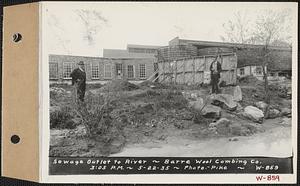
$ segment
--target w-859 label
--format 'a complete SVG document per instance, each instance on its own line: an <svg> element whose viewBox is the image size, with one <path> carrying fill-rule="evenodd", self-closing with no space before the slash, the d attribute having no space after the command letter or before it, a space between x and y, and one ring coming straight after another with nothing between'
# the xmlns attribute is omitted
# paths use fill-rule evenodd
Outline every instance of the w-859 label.
<svg viewBox="0 0 300 186"><path fill-rule="evenodd" d="M279 183L280 179L280 176L278 175L259 175L261 176L256 176L256 181L260 182L261 181L278 181Z"/></svg>

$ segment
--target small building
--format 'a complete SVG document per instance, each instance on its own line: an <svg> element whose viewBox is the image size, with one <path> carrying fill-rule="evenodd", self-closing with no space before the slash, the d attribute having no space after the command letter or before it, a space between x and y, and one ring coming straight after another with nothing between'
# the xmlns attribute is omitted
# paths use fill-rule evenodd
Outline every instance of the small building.
<svg viewBox="0 0 300 186"><path fill-rule="evenodd" d="M71 79L70 74L75 67L76 69L76 65L79 61L83 61L85 65L85 69L87 77L87 83L104 83L111 80L120 79L124 79L133 82L137 82L145 80L153 74L154 68L155 58L116 58L94 57L82 56L60 55L49 55L49 73L50 83L71 83Z"/></svg>
<svg viewBox="0 0 300 186"><path fill-rule="evenodd" d="M263 80L263 70L262 66L252 65L248 65L250 66L246 66L238 68L237 69L237 76L239 77L243 77L251 75L255 77L260 80ZM266 68L265 68L266 70L268 69Z"/></svg>
<svg viewBox="0 0 300 186"><path fill-rule="evenodd" d="M268 79L273 80L282 79L280 78L285 77L290 78L292 74L292 52L291 48L287 47L275 48L271 47L271 49L269 57L269 62L267 65L266 70L268 77ZM262 59L261 59L256 56L260 52L254 49L250 49L244 50L246 49L243 50L239 50L238 49L237 54L239 58L238 60L238 64L237 75L240 76L252 75L257 78L261 80L263 79Z"/></svg>

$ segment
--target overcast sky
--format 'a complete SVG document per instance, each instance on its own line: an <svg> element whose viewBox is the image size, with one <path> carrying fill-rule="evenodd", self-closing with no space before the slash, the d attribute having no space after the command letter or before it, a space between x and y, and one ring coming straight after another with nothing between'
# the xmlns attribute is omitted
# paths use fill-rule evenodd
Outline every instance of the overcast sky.
<svg viewBox="0 0 300 186"><path fill-rule="evenodd" d="M45 28L47 32L47 40L43 43L47 45L48 53L55 54L63 54L93 56L102 56L103 48L114 49L126 49L127 44L158 45L166 46L170 40L177 36L186 39L190 39L212 41L221 41L219 36L224 35L222 24L233 18L234 14L238 11L247 12L248 17L253 17L262 11L267 10L280 10L285 8L289 8L296 4L284 3L200 3L99 3L91 2L87 3L79 2L65 3L57 2L45 3L43 15L46 18L44 23L43 32Z"/></svg>

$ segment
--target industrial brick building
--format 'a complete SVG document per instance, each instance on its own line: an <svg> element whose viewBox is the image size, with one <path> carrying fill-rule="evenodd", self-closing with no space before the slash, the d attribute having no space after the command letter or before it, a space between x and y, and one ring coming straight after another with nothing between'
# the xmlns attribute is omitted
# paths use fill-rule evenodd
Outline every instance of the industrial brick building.
<svg viewBox="0 0 300 186"><path fill-rule="evenodd" d="M83 61L85 64L85 69L87 76L87 83L104 83L111 80L118 79L122 79L134 82L135 81L143 81L150 77L157 70L156 55L157 49L161 46L138 45L128 44L126 50L118 49L103 49L103 57L76 56L66 55L49 55L49 75L51 83L70 83L71 76L69 76L73 69L76 68L76 64L80 61Z"/></svg>
<svg viewBox="0 0 300 186"><path fill-rule="evenodd" d="M263 77L261 63L261 59L256 58L257 54L257 49L263 47L260 45L248 45L232 43L203 41L180 39L177 37L168 42L168 46L133 45L128 43L126 50L114 49L103 49L103 57L74 56L66 55L49 55L49 72L50 82L55 82L59 83L70 82L70 73L76 67L76 63L80 61L84 62L87 75L87 83L100 83L116 79L123 79L131 81L142 81L146 80L159 81L174 81L180 83L196 83L209 82L209 65L213 60L217 54L221 56L221 61L223 70L221 73L221 79L229 84L235 84L238 76L253 75L259 78ZM275 78L279 76L290 76L292 63L292 51L290 47L279 47L271 46L272 57L269 65L267 69L270 76Z"/></svg>
<svg viewBox="0 0 300 186"><path fill-rule="evenodd" d="M76 69L76 65L79 61L83 61L85 64L85 69L87 77L87 83L104 83L111 80L118 79L124 79L130 81L142 81L147 79L154 72L154 66L155 58L115 58L93 57L81 56L59 55L49 55L49 73L50 83L70 83L71 78L70 74L75 67Z"/></svg>

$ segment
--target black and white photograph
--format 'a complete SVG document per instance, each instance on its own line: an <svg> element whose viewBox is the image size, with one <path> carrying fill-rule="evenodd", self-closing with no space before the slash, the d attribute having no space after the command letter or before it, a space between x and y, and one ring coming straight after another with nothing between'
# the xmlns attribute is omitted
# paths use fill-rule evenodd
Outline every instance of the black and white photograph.
<svg viewBox="0 0 300 186"><path fill-rule="evenodd" d="M295 97L297 65L296 53L297 47L297 7L290 3L263 2L259 3L231 3L227 2L201 3L166 2L162 3L130 2L87 2L72 2L56 3L44 3L43 12L43 28L45 32L43 43L44 59L43 64L48 71L49 113L49 123L45 129L49 138L48 152L50 175L95 174L106 174L104 170L114 174L114 170L127 174L132 168L110 165L110 158L118 158L126 164L138 164L136 171L156 171L155 165L148 165L146 161L158 162L160 174L172 174L172 165L178 165L177 173L188 171L195 171L191 174L204 174L201 167L192 165L187 158L191 158L206 163L204 169L209 173L226 173L232 164L240 164L245 166L265 163L258 158L288 158L286 165L269 160L273 164L267 169L283 171L278 173L293 173L292 161L296 152L296 112L293 101ZM70 164L79 164L86 159L88 167L87 171L78 170ZM245 168L239 168L229 173L238 173ZM61 167L67 164L73 168ZM275 175L272 181L277 181ZM250 159L255 156L258 160ZM253 175L253 181L257 181Z"/></svg>

